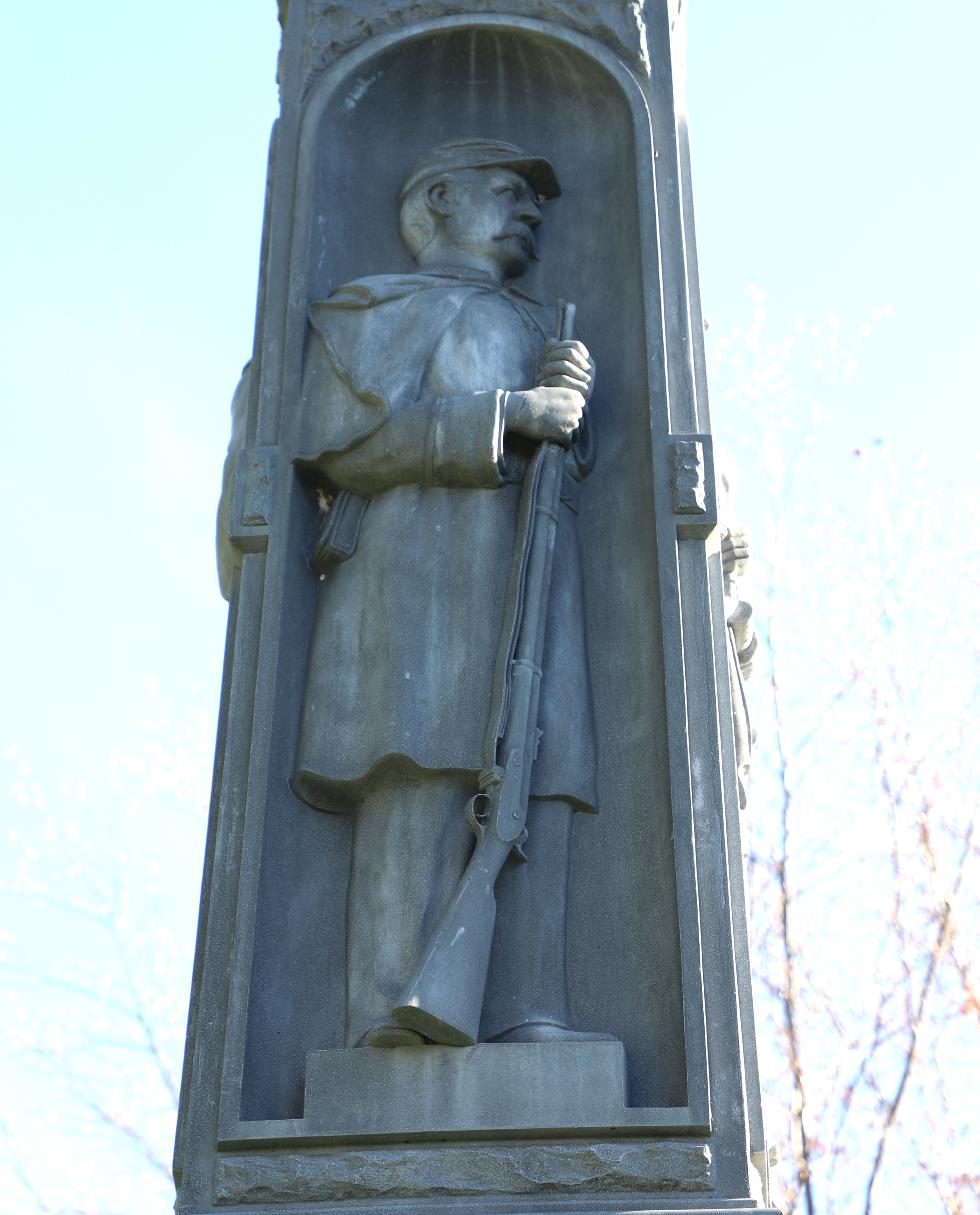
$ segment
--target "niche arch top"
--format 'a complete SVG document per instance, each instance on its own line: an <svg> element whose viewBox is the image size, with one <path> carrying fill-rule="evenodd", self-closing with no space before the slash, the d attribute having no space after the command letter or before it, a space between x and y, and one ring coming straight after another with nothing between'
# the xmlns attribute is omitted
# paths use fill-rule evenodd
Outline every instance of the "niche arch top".
<svg viewBox="0 0 980 1215"><path fill-rule="evenodd" d="M319 215L311 216L307 287L310 298L321 298L336 285L367 274L411 269L411 262L399 238L395 217L396 199L406 171L428 148L445 141L477 136L502 139L547 156L555 166L562 186L561 205L547 210L542 263L522 280L522 289L546 299L572 260L588 274L597 263L614 255L610 243L618 228L633 242L631 256L636 261L636 142L650 144L650 123L643 95L631 74L603 46L555 26L502 16L435 20L397 35L382 35L343 56L314 84L304 107L303 158L299 186L311 181ZM366 220L375 235L366 245L363 235ZM331 206L330 224L323 222L322 210ZM632 215L623 216L623 207L632 201ZM357 199L358 207L342 205L345 199Z"/></svg>

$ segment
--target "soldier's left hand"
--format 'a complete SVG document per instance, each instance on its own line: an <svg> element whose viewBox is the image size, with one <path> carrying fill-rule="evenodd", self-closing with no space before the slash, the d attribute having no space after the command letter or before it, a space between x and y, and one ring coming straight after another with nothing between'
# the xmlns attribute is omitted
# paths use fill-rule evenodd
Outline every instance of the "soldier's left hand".
<svg viewBox="0 0 980 1215"><path fill-rule="evenodd" d="M576 340L550 339L544 346L538 370L538 385L544 387L562 387L580 392L585 401L589 400L593 391L595 375L595 364L584 344Z"/></svg>

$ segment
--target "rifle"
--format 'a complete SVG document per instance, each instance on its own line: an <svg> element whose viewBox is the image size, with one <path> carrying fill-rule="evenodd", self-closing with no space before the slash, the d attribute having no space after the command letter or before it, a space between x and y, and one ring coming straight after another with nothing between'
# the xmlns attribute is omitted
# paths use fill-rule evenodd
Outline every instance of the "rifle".
<svg viewBox="0 0 980 1215"><path fill-rule="evenodd" d="M516 639L497 660L506 662L506 711L501 732L495 734L495 760L481 772L480 790L467 804L466 815L477 836L476 848L392 1014L396 1022L444 1045L467 1046L477 1042L491 952L496 910L494 883L512 851L522 860L531 776L541 731L537 727L545 632L565 454L560 444L542 441L532 459L524 478L509 595L517 605ZM557 336L564 341L573 336L575 305L558 302Z"/></svg>

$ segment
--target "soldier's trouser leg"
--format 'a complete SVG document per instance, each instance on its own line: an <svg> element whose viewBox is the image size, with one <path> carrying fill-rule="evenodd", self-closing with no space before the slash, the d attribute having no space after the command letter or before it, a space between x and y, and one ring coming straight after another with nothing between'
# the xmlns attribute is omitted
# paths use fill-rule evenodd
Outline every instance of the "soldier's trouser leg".
<svg viewBox="0 0 980 1215"><path fill-rule="evenodd" d="M347 1045L354 1046L374 1027L392 1024L391 1010L411 974L469 858L474 838L464 816L465 804L475 789L475 783L457 775L403 769L395 776L390 771L375 780L354 812L352 855L347 904Z"/></svg>
<svg viewBox="0 0 980 1215"><path fill-rule="evenodd" d="M522 863L513 856L507 860L496 885L497 914L492 954L480 1036L483 1041L528 1023L541 1022L571 1027L568 994L566 928L573 808L567 801L554 799L531 799L528 814L527 863Z"/></svg>

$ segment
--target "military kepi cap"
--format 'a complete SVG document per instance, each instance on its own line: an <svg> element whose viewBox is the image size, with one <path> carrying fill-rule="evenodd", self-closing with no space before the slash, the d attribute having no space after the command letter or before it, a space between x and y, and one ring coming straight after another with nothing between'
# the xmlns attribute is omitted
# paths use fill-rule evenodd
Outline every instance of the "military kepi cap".
<svg viewBox="0 0 980 1215"><path fill-rule="evenodd" d="M539 198L550 199L560 196L560 187L553 167L547 159L531 155L515 145L500 141L481 139L464 139L445 143L429 151L413 168L401 190L400 197L404 197L414 186L427 179L436 178L447 171L464 169L507 168L519 173L532 186Z"/></svg>

